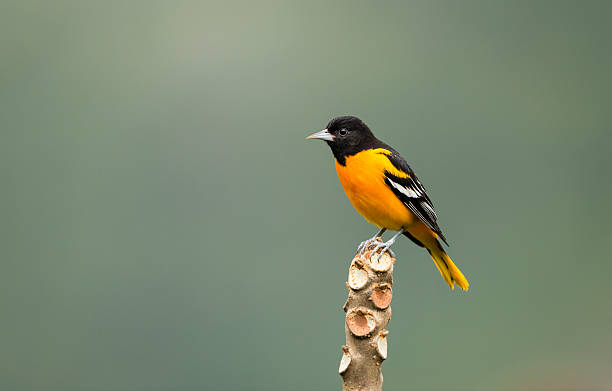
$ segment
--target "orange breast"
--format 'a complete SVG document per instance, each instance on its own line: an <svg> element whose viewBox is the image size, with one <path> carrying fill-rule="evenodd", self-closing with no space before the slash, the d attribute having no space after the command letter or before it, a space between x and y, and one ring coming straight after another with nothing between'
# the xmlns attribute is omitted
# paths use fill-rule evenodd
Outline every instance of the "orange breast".
<svg viewBox="0 0 612 391"><path fill-rule="evenodd" d="M397 176L404 177L409 175L396 169L385 155L391 153L384 149L370 149L346 158L346 165L340 165L336 160L335 164L338 176L345 192L355 209L369 222L379 227L391 230L399 230L413 224L417 219L395 195L384 182L384 170L388 171Z"/></svg>

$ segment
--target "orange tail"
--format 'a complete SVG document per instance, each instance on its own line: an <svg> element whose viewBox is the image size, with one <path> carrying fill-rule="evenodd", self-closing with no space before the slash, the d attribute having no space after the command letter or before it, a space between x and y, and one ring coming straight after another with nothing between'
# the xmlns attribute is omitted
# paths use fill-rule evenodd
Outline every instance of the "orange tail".
<svg viewBox="0 0 612 391"><path fill-rule="evenodd" d="M464 290L467 291L469 287L469 283L462 273L455 265L450 258L445 252L436 240L431 247L427 245L427 249L440 273L451 289L454 289L454 285L455 283Z"/></svg>

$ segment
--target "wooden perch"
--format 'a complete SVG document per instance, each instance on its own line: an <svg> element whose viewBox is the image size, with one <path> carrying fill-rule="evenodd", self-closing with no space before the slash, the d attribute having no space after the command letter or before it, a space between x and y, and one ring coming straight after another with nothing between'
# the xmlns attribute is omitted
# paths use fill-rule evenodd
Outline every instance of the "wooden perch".
<svg viewBox="0 0 612 391"><path fill-rule="evenodd" d="M381 369L382 362L387 358L387 326L391 316L390 302L392 297L393 267L395 260L387 252L381 255L373 254L368 250L365 254L355 256L350 265L347 286L349 290L348 298L343 307L346 314L345 323L346 345L342 346L343 354L340 364L339 371L343 381L343 391L381 391L383 380Z"/></svg>

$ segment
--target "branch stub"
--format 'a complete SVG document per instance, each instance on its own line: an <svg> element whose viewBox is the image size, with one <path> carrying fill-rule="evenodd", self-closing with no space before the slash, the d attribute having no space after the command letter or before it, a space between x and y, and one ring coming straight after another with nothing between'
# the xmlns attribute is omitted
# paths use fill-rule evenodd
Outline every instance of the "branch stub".
<svg viewBox="0 0 612 391"><path fill-rule="evenodd" d="M349 268L348 285L351 289L355 290L359 290L363 288L367 285L368 281L368 274L364 267L361 263L354 262Z"/></svg>
<svg viewBox="0 0 612 391"><path fill-rule="evenodd" d="M385 309L390 305L392 298L392 290L390 285L386 283L383 283L373 289L370 298L376 307L380 309Z"/></svg>
<svg viewBox="0 0 612 391"><path fill-rule="evenodd" d="M387 358L387 338L388 332L389 331L385 330L380 333L378 337L377 336L376 350L379 356L382 360L386 360Z"/></svg>
<svg viewBox="0 0 612 391"><path fill-rule="evenodd" d="M350 310L346 317L346 323L349 329L355 336L360 337L365 337L369 335L376 327L376 319L373 314L370 310L364 307L359 307L359 308Z"/></svg>
<svg viewBox="0 0 612 391"><path fill-rule="evenodd" d="M350 364L351 360L351 356L348 350L348 347L344 346L343 347L343 356L342 356L338 371L341 376L348 368Z"/></svg>
<svg viewBox="0 0 612 391"><path fill-rule="evenodd" d="M368 258L368 263L370 268L375 271L380 273L389 271L389 270L393 264L393 258L386 252L380 255L374 254L371 251Z"/></svg>

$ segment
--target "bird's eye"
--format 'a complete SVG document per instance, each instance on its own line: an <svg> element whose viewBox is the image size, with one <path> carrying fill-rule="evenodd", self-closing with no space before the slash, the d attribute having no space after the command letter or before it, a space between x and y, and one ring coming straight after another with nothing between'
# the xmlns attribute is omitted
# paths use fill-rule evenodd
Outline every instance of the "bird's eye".
<svg viewBox="0 0 612 391"><path fill-rule="evenodd" d="M339 130L339 135L344 136L347 134L347 129L343 128Z"/></svg>

